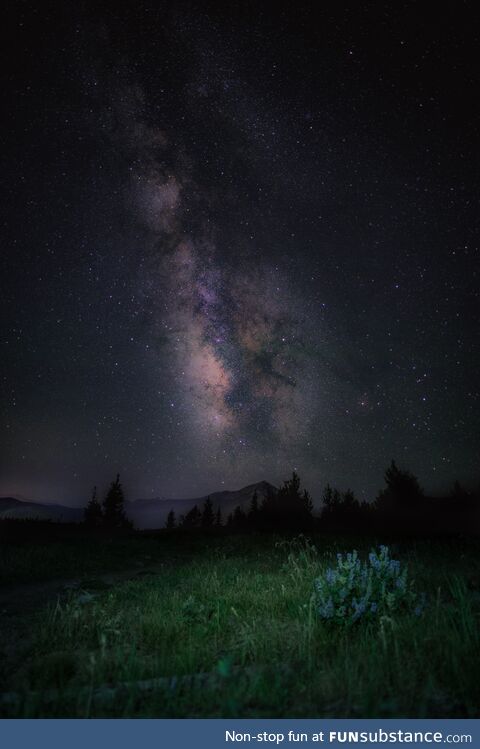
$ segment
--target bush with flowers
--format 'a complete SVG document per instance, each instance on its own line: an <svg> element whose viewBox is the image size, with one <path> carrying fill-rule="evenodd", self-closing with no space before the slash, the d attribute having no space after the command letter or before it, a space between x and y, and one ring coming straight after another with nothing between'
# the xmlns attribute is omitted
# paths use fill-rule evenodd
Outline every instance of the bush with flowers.
<svg viewBox="0 0 480 749"><path fill-rule="evenodd" d="M366 620L381 616L388 615L401 610L411 612L418 616L422 614L425 603L425 597L416 593L414 589L414 583L408 579L408 568L397 560L391 559L388 547L380 546L379 551L372 550L368 556L367 561L361 561L356 550L346 554L337 554L337 567L327 569L325 573L315 581L315 590L318 614L324 620L346 624L351 624L361 620Z"/></svg>

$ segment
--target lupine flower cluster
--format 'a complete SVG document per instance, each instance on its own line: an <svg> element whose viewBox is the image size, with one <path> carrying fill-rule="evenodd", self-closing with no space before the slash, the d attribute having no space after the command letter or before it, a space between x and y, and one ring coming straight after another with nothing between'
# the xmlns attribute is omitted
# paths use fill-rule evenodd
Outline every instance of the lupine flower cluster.
<svg viewBox="0 0 480 749"><path fill-rule="evenodd" d="M322 619L340 622L348 624L382 615L389 614L401 609L412 611L417 615L421 615L424 605L424 597L418 595L413 589L413 583L408 580L408 571L406 566L402 567L399 561L390 558L388 546L380 546L379 551L371 551L366 562L362 562L356 551L343 555L337 553L337 564L335 568L327 569L323 576L315 580L315 585L318 613Z"/></svg>

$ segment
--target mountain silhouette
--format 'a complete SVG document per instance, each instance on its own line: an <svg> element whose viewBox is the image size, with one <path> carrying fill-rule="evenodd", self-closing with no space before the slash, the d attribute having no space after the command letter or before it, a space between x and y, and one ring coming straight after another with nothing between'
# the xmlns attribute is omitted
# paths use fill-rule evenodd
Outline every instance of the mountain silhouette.
<svg viewBox="0 0 480 749"><path fill-rule="evenodd" d="M58 504L42 503L31 501L21 500L11 497L0 497L0 519L5 518L16 518L21 519L26 518L46 520L50 520L58 522L79 522L83 520L83 508L78 508L70 507Z"/></svg>
<svg viewBox="0 0 480 749"><path fill-rule="evenodd" d="M265 481L260 481L237 490L231 491L225 490L194 498L184 499L169 499L161 498L141 499L125 502L125 513L137 529L156 529L164 527L169 510L174 510L177 520L196 505L201 510L206 499L210 497L215 513L219 507L222 513L223 521L238 505L246 511L251 501L252 495L256 490L260 504L268 493L277 491L274 486ZM84 508L72 507L58 504L40 503L22 500L11 497L2 497L0 501L0 518L22 518L49 519L56 522L81 522L84 517Z"/></svg>
<svg viewBox="0 0 480 749"><path fill-rule="evenodd" d="M187 499L139 499L133 502L126 502L125 506L127 514L137 528L152 529L164 526L168 512L173 509L178 522L180 515L184 515L196 505L201 510L206 499L210 496L214 513L220 507L224 523L228 515L239 505L245 510L248 509L253 494L256 490L260 503L269 492L277 492L276 488L264 480L244 487L235 491L226 490L195 498Z"/></svg>

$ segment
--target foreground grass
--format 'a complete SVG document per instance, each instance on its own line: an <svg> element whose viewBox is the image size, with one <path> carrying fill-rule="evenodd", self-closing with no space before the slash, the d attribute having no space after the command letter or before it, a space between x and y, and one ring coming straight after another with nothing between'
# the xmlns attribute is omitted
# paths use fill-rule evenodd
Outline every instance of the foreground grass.
<svg viewBox="0 0 480 749"><path fill-rule="evenodd" d="M339 544L321 542L317 551L269 537L239 537L203 540L202 550L188 546L185 557L166 564L158 574L145 568L143 577L104 589L95 580L85 581L82 589L61 603L49 605L28 622L28 637L3 674L1 690L20 693L20 701L2 706L3 714L25 716L122 716L127 717L234 716L393 716L478 716L480 712L480 684L478 679L480 563L475 542L467 548L438 543L400 546L393 555L408 563L418 589L427 592L428 606L421 619L407 613L369 623L359 623L347 629L335 629L318 619L312 594L314 578L330 564ZM158 684L155 689L143 690L134 682L168 676L177 680ZM97 693L98 685L128 683L117 694ZM169 546L155 540L163 558Z"/></svg>
<svg viewBox="0 0 480 749"><path fill-rule="evenodd" d="M23 543L19 545L0 542L0 586L45 581L56 578L91 577L107 571L113 571L136 566L140 560L154 556L157 561L161 559L163 550L155 540L147 538L133 538L117 539L113 542L107 539L93 539L86 537L73 538L66 542L53 541L46 543Z"/></svg>

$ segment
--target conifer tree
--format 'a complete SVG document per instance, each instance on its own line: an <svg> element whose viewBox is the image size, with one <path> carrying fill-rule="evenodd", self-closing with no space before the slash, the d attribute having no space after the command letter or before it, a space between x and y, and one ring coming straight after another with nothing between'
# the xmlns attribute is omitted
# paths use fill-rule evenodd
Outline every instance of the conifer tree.
<svg viewBox="0 0 480 749"><path fill-rule="evenodd" d="M333 503L333 490L329 483L327 484L324 490L322 497L322 502L324 509L329 508L330 508Z"/></svg>
<svg viewBox="0 0 480 749"><path fill-rule="evenodd" d="M255 528L258 524L259 519L259 515L260 509L259 511L258 494L256 488L253 494L248 513L248 523L251 527Z"/></svg>
<svg viewBox="0 0 480 749"><path fill-rule="evenodd" d="M300 479L297 473L294 471L290 480L285 481L283 485L276 494L271 493L266 497L262 507L262 516L267 526L274 528L308 529L314 521L312 516L313 504L307 491L300 492Z"/></svg>
<svg viewBox="0 0 480 749"><path fill-rule="evenodd" d="M393 507L408 506L418 506L421 501L424 497L423 491L420 486L417 478L407 470L399 469L393 459L384 474L386 489L381 491L377 499L377 506Z"/></svg>
<svg viewBox="0 0 480 749"><path fill-rule="evenodd" d="M183 519L182 523L182 527L187 528L195 528L199 526L201 521L201 513L196 504L190 511L186 513Z"/></svg>
<svg viewBox="0 0 480 749"><path fill-rule="evenodd" d="M241 506L237 506L234 511L233 516L233 526L238 529L246 527L247 521L247 517Z"/></svg>
<svg viewBox="0 0 480 749"><path fill-rule="evenodd" d="M109 490L103 502L103 523L108 528L115 528L128 527L130 524L125 514L124 507L124 495L122 486L120 482L120 475L117 474L116 480L111 483Z"/></svg>
<svg viewBox="0 0 480 749"><path fill-rule="evenodd" d="M306 516L312 516L314 506L310 494L305 488L302 497L302 502L304 510Z"/></svg>
<svg viewBox="0 0 480 749"><path fill-rule="evenodd" d="M97 527L102 524L103 516L102 509L100 504L97 498L97 488L95 485L92 492L92 496L87 505L84 511L84 519L86 524L90 527Z"/></svg>
<svg viewBox="0 0 480 749"><path fill-rule="evenodd" d="M214 518L213 506L210 497L207 497L204 504L201 521L201 525L205 528L213 526L215 517Z"/></svg>

